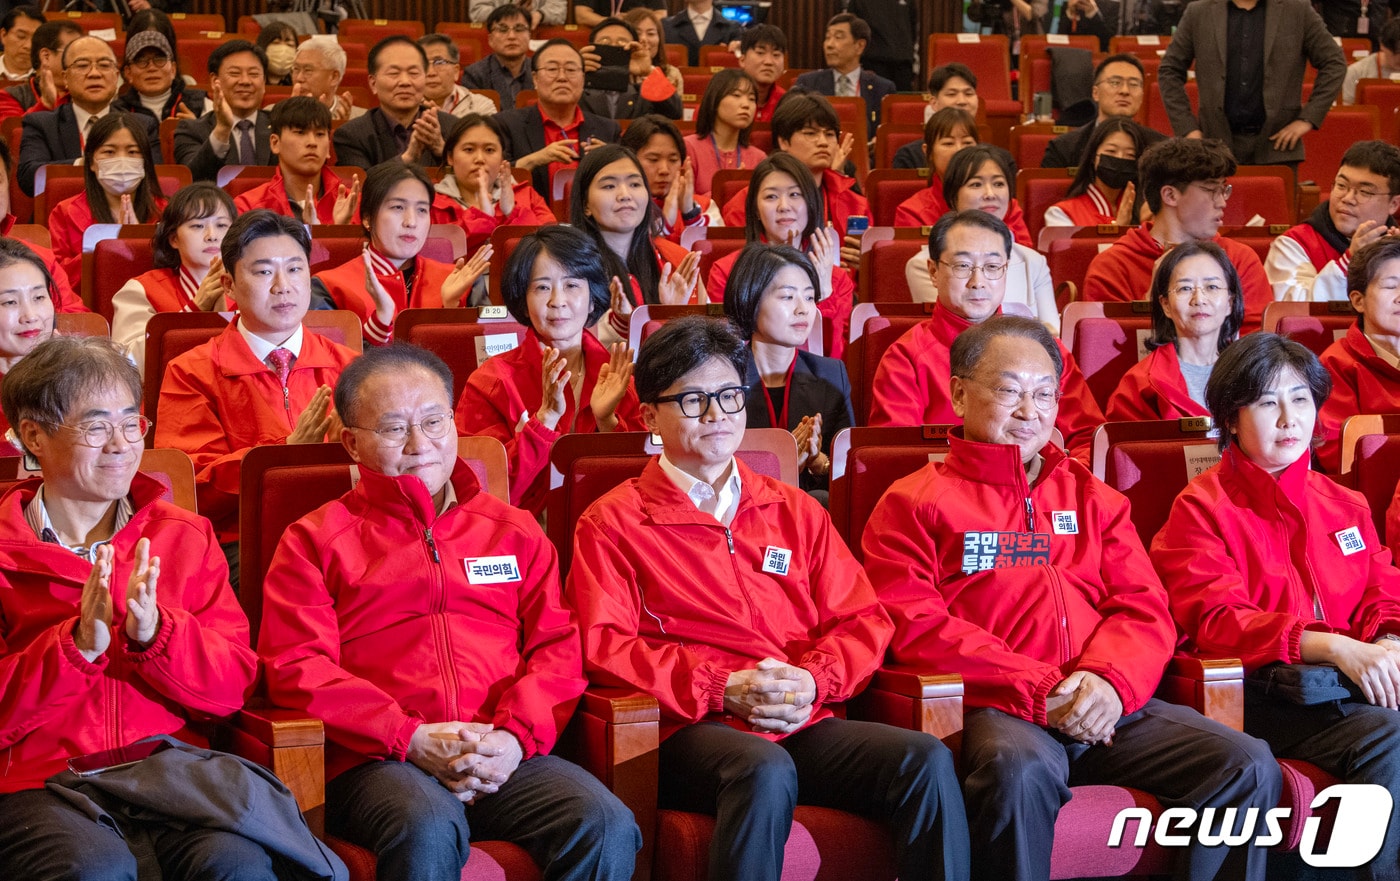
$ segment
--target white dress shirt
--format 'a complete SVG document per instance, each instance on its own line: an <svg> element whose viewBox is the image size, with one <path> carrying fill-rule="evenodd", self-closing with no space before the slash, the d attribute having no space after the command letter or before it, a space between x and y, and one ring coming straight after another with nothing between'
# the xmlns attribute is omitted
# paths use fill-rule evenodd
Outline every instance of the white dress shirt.
<svg viewBox="0 0 1400 881"><path fill-rule="evenodd" d="M710 484L696 478L672 464L663 451L659 458L659 466L667 476L696 506L698 510L712 514L719 523L728 527L736 512L741 492L741 481L739 472L732 458L727 469L727 476L721 478L721 486L718 494Z"/></svg>

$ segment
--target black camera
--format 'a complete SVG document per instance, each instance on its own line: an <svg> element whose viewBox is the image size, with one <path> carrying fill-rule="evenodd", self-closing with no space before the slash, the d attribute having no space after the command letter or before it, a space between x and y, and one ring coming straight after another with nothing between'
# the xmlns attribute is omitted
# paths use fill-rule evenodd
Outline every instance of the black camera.
<svg viewBox="0 0 1400 881"><path fill-rule="evenodd" d="M967 6L967 17L978 26L996 29L1003 27L1007 10L1005 0L975 0Z"/></svg>

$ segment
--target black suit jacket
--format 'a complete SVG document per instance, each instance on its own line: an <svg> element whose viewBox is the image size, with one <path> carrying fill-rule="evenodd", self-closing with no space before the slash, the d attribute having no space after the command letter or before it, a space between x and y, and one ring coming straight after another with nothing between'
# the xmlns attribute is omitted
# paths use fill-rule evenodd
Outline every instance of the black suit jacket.
<svg viewBox="0 0 1400 881"><path fill-rule="evenodd" d="M873 137L880 120L880 108L883 97L896 91L896 84L862 67L861 72L859 93L866 103L867 111L867 138ZM797 77L795 84L827 96L835 96L835 72L831 67L807 73Z"/></svg>
<svg viewBox="0 0 1400 881"><path fill-rule="evenodd" d="M224 157L217 156L210 142L210 137L215 127L215 115L213 110L194 120L182 120L178 123L174 138L175 161L190 168L193 180L216 181L219 170L227 164L230 156L234 154L237 132L230 132L230 148ZM277 164L270 150L270 113L259 110L256 116L253 128L255 160L254 165L267 166Z"/></svg>
<svg viewBox="0 0 1400 881"><path fill-rule="evenodd" d="M333 140L336 156L336 164L344 166L357 166L367 170L383 162L398 158L402 153L393 134L393 124L380 108L376 107L363 115L345 123L335 130ZM453 115L439 110L437 114L443 137L448 136L458 121ZM418 166L431 167L441 165L444 159L441 155L424 152L419 155Z"/></svg>
<svg viewBox="0 0 1400 881"><path fill-rule="evenodd" d="M70 103L62 103L56 110L28 113L22 117L22 137L17 172L20 190L29 196L33 196L37 171L42 166L53 163L71 163L82 156L83 150L74 108ZM162 164L158 124L152 116L139 117L145 125L153 163ZM120 112L120 108L112 107L113 111Z"/></svg>
<svg viewBox="0 0 1400 881"><path fill-rule="evenodd" d="M529 106L498 113L495 118L505 132L506 140L504 147L507 157L513 162L524 156L546 147L543 118L537 106ZM594 137L606 143L616 143L620 137L620 127L614 120L585 111L579 132L580 140L585 142ZM532 173L532 185L548 201L551 197L547 164L535 168Z"/></svg>
<svg viewBox="0 0 1400 881"><path fill-rule="evenodd" d="M685 9L662 20L665 39L668 44L679 44L687 46L690 67L699 66L699 50L702 45L725 45L742 37L742 27L721 17L718 8L713 8L710 22L703 40L698 37Z"/></svg>
<svg viewBox="0 0 1400 881"><path fill-rule="evenodd" d="M783 427L790 431L798 425L803 417L820 413L822 417L822 450L829 454L832 440L839 431L854 425L848 374L843 361L798 350L788 393L787 425L775 426L771 424L767 394L751 351L748 355L745 383L749 388L746 398L746 423L749 428ZM826 481L804 473L801 481L804 489L824 488Z"/></svg>
<svg viewBox="0 0 1400 881"><path fill-rule="evenodd" d="M649 114L657 114L673 120L680 120L683 115L683 105L680 93L676 93L666 100L659 103L643 98L637 89L633 88L622 94L618 100L615 113L609 111L608 92L601 90L585 90L578 104L586 113L616 119L632 119Z"/></svg>

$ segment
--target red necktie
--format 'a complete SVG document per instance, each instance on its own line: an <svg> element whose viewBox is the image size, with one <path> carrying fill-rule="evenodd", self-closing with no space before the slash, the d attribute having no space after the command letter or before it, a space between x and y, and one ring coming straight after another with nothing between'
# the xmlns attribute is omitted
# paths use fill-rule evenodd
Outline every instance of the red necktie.
<svg viewBox="0 0 1400 881"><path fill-rule="evenodd" d="M269 354L268 359L278 375L280 384L286 388L294 356L288 349L280 347L275 349Z"/></svg>

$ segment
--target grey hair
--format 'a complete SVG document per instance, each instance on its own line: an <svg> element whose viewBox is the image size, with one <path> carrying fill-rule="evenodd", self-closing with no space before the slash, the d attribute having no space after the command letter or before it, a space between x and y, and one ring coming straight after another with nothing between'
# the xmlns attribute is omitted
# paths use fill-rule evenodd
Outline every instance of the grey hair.
<svg viewBox="0 0 1400 881"><path fill-rule="evenodd" d="M314 35L297 47L297 56L308 50L316 50L320 51L327 64L334 68L343 76L347 66L347 55L334 36L328 35Z"/></svg>

